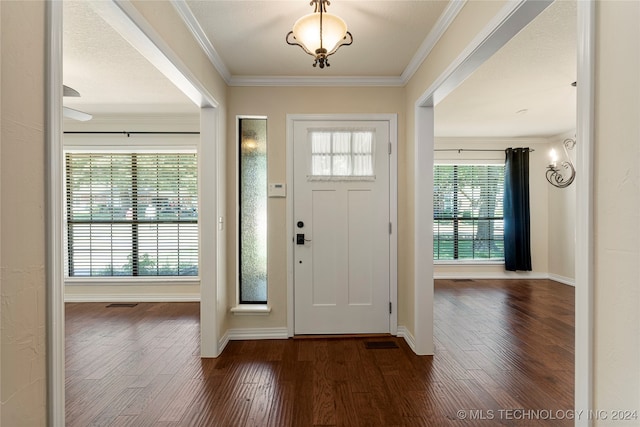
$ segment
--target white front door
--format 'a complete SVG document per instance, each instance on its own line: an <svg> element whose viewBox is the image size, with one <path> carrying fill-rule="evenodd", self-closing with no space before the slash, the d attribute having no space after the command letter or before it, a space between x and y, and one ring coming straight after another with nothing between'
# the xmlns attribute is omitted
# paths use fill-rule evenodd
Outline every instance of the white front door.
<svg viewBox="0 0 640 427"><path fill-rule="evenodd" d="M390 239L389 168L389 121L300 121L296 120L293 126L294 190L294 329L296 334L385 333L390 333L390 294L389 261Z"/></svg>

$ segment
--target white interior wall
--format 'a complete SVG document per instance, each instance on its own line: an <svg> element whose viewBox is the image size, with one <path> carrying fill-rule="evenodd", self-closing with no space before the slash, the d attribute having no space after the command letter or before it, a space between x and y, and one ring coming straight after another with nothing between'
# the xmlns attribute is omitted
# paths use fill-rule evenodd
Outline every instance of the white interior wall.
<svg viewBox="0 0 640 427"><path fill-rule="evenodd" d="M47 300L48 294L45 263L46 253L46 229L45 186L49 179L45 172L46 156L45 70L46 46L45 16L46 12L45 2L0 1L0 111L0 253L0 297L2 304L0 311L0 413L0 426L47 426L47 382L51 375L47 368Z"/></svg>
<svg viewBox="0 0 640 427"><path fill-rule="evenodd" d="M558 188L548 184L548 215L549 221L548 252L549 278L570 285L575 285L575 229L576 207L576 182L565 188ZM565 154L562 147L563 141L568 138L575 138L575 132L566 133L549 139L549 148L546 154L547 165L550 161L549 151L552 147L559 156L559 162ZM570 159L575 166L576 156L576 148L567 151Z"/></svg>
<svg viewBox="0 0 640 427"><path fill-rule="evenodd" d="M607 419L598 419L593 425L602 426L638 425L638 420L634 418L624 421L615 418L611 409L618 408L634 417L640 405L640 266L640 170L638 163L640 156L640 55L640 1L604 1L596 2L595 87L595 100L594 125L595 129L594 166L594 247L593 322L593 409L609 410Z"/></svg>

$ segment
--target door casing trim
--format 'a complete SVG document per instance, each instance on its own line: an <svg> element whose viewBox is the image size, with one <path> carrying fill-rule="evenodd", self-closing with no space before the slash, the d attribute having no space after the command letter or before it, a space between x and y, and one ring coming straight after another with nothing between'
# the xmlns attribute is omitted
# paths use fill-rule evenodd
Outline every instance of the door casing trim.
<svg viewBox="0 0 640 427"><path fill-rule="evenodd" d="M389 159L389 211L392 228L389 251L389 275L390 301L392 305L392 312L390 316L390 331L391 335L397 335L397 294L398 276L397 265L398 241L397 237L398 201L398 191L397 187L398 177L397 157L398 147L398 133L397 114L286 114L286 165L288 196L286 200L287 248L287 332L289 337L294 336L294 254L294 209L293 190L294 186L293 173L294 160L293 149L293 129L295 121L387 121L389 125L389 137L392 149Z"/></svg>

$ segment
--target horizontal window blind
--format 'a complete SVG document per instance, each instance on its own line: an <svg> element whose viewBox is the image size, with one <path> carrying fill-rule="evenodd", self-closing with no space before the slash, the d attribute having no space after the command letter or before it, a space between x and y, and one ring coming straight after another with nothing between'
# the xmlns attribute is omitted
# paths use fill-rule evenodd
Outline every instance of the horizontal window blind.
<svg viewBox="0 0 640 427"><path fill-rule="evenodd" d="M66 153L66 181L67 259L69 276L193 276L198 275L198 219L197 158L195 153Z"/></svg>
<svg viewBox="0 0 640 427"><path fill-rule="evenodd" d="M504 165L434 165L434 260L504 260L503 200L504 178Z"/></svg>

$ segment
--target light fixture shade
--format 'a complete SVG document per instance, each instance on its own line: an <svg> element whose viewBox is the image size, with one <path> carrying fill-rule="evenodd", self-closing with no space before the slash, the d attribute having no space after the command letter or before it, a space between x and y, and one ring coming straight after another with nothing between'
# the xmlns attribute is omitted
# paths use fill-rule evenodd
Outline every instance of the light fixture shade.
<svg viewBox="0 0 640 427"><path fill-rule="evenodd" d="M344 20L337 16L326 12L326 6L330 4L329 0L311 0L310 5L315 7L314 13L306 15L298 19L295 23L292 30L288 32L285 38L288 45L298 46L308 54L315 58L313 67L319 66L321 69L330 66L328 57L333 54L342 46L347 46L353 44L353 37L349 31L347 31L347 26Z"/></svg>
<svg viewBox="0 0 640 427"><path fill-rule="evenodd" d="M325 49L327 53L331 53L337 48L339 43L344 39L347 33L347 26L344 20L337 16L329 13L320 14L314 12L298 19L293 26L293 35L297 41L303 45L309 52L317 53L320 48ZM322 41L320 31L320 21L322 15Z"/></svg>

